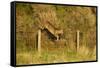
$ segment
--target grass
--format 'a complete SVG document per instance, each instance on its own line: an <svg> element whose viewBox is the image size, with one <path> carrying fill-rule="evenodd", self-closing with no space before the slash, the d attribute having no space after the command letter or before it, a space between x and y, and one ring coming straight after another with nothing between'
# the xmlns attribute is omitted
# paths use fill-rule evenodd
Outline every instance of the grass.
<svg viewBox="0 0 100 68"><path fill-rule="evenodd" d="M83 48L84 49L80 48L82 49L77 52L75 51L71 51L70 49L70 51L65 48L60 48L58 51L57 47L55 50L51 50L53 51L43 49L41 52L41 53L40 55L37 51L33 51L35 50L25 52L24 50L22 53L22 51L18 53L17 54L17 59L16 57L17 61L18 66L19 65L23 64L21 65L26 64L26 65L29 64L43 64L47 63L45 64L50 63L55 63L70 62L74 62L87 61L91 61L96 60L96 54L94 53L95 54L91 53L93 54L89 54L93 51L89 52L88 53L88 49L87 51L85 47L85 49Z"/></svg>

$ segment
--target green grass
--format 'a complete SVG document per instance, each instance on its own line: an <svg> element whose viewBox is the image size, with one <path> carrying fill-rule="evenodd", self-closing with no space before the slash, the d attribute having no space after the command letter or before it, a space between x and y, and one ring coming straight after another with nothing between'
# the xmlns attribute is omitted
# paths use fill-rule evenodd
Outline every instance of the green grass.
<svg viewBox="0 0 100 68"><path fill-rule="evenodd" d="M91 61L96 60L96 55L94 54L90 54L90 53L89 51L86 55L86 51L81 52L83 51L81 50L79 50L79 52L72 51L68 51L68 50L63 48L63 50L60 50L56 49L51 51L49 50L42 50L40 55L37 51L31 50L33 51L28 51L24 52L24 50L22 53L22 51L18 53L17 54L17 59L16 57L17 61L17 64L19 65L23 64L21 65L26 64L41 64L50 63L54 63L69 62L74 62L87 61Z"/></svg>

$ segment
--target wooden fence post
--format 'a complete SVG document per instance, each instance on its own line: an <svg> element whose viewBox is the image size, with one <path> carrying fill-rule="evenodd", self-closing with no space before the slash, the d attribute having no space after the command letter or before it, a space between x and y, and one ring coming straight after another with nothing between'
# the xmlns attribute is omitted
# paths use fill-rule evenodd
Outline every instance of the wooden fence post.
<svg viewBox="0 0 100 68"><path fill-rule="evenodd" d="M38 33L38 52L40 56L41 53L41 30L39 28Z"/></svg>
<svg viewBox="0 0 100 68"><path fill-rule="evenodd" d="M77 52L79 49L79 35L80 31L78 29L77 31Z"/></svg>

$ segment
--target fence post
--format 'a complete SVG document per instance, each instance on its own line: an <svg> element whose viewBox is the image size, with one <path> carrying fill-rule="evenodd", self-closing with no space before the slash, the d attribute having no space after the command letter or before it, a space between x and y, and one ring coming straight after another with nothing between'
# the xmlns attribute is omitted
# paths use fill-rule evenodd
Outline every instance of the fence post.
<svg viewBox="0 0 100 68"><path fill-rule="evenodd" d="M38 52L40 56L41 53L41 30L39 28L38 33Z"/></svg>
<svg viewBox="0 0 100 68"><path fill-rule="evenodd" d="M77 31L77 52L79 49L79 35L80 31L78 29Z"/></svg>

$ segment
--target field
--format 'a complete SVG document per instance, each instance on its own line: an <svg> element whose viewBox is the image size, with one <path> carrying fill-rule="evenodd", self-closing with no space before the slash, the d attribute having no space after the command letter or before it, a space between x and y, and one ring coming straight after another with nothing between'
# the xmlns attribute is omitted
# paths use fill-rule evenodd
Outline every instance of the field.
<svg viewBox="0 0 100 68"><path fill-rule="evenodd" d="M36 64L54 63L71 62L90 61L95 61L96 59L96 37L96 7L87 7L75 6L71 6L53 5L33 4L17 3L16 6L16 59L17 65L21 65ZM42 47L38 48L38 31L41 30L41 46ZM77 39L77 31L79 31L79 36ZM80 46L77 48L78 44Z"/></svg>

